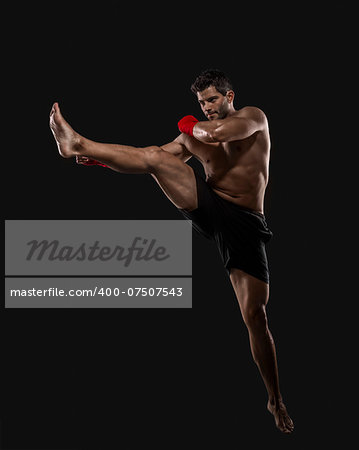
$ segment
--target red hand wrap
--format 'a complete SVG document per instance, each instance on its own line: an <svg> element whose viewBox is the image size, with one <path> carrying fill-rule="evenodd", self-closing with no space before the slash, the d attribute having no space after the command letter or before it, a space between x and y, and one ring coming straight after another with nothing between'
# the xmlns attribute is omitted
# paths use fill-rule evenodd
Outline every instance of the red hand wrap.
<svg viewBox="0 0 359 450"><path fill-rule="evenodd" d="M90 159L86 162L85 162L80 163L86 166L90 166L97 165L105 167L109 167L97 161L92 159Z"/></svg>
<svg viewBox="0 0 359 450"><path fill-rule="evenodd" d="M195 117L191 115L188 115L184 117L178 122L178 127L180 131L191 136L193 136L193 129L196 124L198 121Z"/></svg>

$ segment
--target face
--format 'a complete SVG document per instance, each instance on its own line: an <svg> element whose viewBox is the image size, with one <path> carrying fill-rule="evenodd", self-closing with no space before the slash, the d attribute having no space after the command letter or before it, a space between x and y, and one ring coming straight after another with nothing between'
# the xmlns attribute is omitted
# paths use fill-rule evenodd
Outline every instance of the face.
<svg viewBox="0 0 359 450"><path fill-rule="evenodd" d="M197 92L197 97L200 104L202 110L206 117L210 120L218 119L222 119L226 117L231 108L232 103L234 95L233 91L228 91L225 96L218 92L214 86L209 86L208 88L200 92Z"/></svg>

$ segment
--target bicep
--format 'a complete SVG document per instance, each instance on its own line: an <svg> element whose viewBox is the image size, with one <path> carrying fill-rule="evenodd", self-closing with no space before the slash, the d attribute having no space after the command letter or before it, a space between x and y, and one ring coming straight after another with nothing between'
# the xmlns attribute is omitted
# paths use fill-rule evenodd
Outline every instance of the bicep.
<svg viewBox="0 0 359 450"><path fill-rule="evenodd" d="M172 154L180 159L185 162L191 158L192 154L188 151L186 147L181 141L180 136L178 138L171 142L167 144L163 145L161 145L161 148L165 151Z"/></svg>

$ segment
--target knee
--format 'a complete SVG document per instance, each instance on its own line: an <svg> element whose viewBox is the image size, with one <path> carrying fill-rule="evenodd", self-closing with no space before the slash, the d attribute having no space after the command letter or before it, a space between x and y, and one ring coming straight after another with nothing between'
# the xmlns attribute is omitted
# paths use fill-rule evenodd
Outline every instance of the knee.
<svg viewBox="0 0 359 450"><path fill-rule="evenodd" d="M161 165L165 157L166 152L160 147L156 146L152 146L144 148L146 158L146 162L148 167L148 171L152 173L153 172Z"/></svg>
<svg viewBox="0 0 359 450"><path fill-rule="evenodd" d="M246 325L249 330L257 331L258 330L266 330L268 325L266 310L264 304L256 306L245 307L242 312L243 318Z"/></svg>

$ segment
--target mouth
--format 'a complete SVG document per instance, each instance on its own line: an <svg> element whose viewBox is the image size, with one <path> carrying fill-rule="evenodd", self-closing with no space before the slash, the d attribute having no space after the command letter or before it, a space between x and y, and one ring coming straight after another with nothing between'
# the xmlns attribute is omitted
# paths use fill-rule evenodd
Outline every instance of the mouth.
<svg viewBox="0 0 359 450"><path fill-rule="evenodd" d="M210 113L209 114L208 112L207 117L209 117L209 118L214 116L216 113L214 112Z"/></svg>

